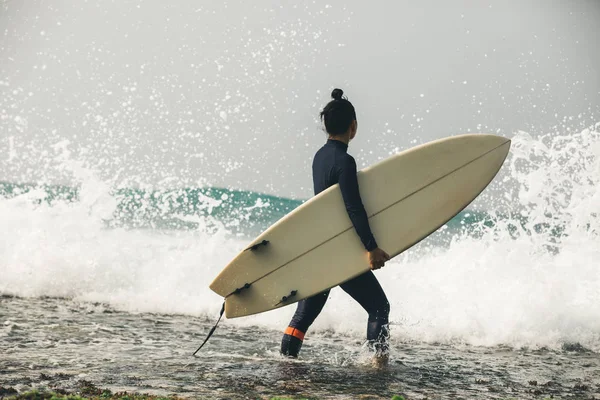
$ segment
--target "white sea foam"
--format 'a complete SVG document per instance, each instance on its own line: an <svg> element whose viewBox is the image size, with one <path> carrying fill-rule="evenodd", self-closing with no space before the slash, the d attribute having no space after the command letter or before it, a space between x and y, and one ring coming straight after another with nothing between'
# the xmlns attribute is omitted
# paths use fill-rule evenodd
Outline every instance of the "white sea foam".
<svg viewBox="0 0 600 400"><path fill-rule="evenodd" d="M448 248L433 248L426 242L400 256L377 274L391 302L392 332L394 339L434 342L461 342L479 345L545 346L558 347L565 342L576 342L600 352L600 190L600 133L597 127L564 137L553 133L536 139L521 131L513 137L513 146L506 166L505 195L498 198L511 213L498 214L493 228L482 227L454 239ZM96 179L93 173L80 173L82 188L78 202L56 202L52 207L36 200L44 195L37 190L0 201L0 292L25 296L66 296L77 300L104 302L128 311L180 313L216 317L222 300L206 287L222 267L245 245L246 241L228 238L225 232L200 228L196 231L173 231L106 229L102 220L116 208L106 185ZM366 330L366 313L339 289L334 289L328 303L312 329L318 331L329 330L361 338ZM285 327L294 310L294 306L224 323L242 326L256 325L276 329ZM487 210L494 216L494 205Z"/></svg>

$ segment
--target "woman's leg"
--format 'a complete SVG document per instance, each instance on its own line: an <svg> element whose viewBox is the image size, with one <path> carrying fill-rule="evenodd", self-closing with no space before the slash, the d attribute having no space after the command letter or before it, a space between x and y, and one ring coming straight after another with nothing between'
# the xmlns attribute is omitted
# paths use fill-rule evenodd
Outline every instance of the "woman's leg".
<svg viewBox="0 0 600 400"><path fill-rule="evenodd" d="M340 285L340 287L356 300L368 313L367 338L370 344L378 354L387 353L388 349L389 328L388 324L389 320L390 305L384 292L372 271L367 272Z"/></svg>
<svg viewBox="0 0 600 400"><path fill-rule="evenodd" d="M303 341L305 333L321 311L326 302L329 295L329 289L325 292L323 292L298 302L297 309L291 321L282 338L281 353L286 356L297 357Z"/></svg>

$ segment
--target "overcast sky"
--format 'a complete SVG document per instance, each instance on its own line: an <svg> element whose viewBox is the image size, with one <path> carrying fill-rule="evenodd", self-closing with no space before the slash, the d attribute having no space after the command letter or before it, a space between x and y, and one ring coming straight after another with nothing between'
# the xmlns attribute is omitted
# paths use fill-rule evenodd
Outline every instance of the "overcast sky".
<svg viewBox="0 0 600 400"><path fill-rule="evenodd" d="M0 0L0 180L71 183L73 164L93 169L100 178L118 186L147 185L173 186L206 185L255 190L289 197L304 198L312 196L311 158L326 139L316 118L335 86L343 89L358 111L359 133L349 148L361 168L415 144L451 135L477 131L510 135L522 129L535 135L557 130L563 133L600 121L600 0L560 1L309 1L144 1Z"/></svg>

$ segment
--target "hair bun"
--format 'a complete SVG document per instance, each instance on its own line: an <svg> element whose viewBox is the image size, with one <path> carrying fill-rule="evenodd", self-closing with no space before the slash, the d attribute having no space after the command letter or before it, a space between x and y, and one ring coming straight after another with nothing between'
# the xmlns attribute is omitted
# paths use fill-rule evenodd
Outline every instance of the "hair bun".
<svg viewBox="0 0 600 400"><path fill-rule="evenodd" d="M332 91L331 96L334 100L338 100L342 99L343 94L343 90L337 88Z"/></svg>

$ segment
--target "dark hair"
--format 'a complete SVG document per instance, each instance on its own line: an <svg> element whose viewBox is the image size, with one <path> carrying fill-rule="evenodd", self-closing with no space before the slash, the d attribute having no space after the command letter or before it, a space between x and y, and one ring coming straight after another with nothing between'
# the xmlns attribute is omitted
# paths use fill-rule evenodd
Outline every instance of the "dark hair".
<svg viewBox="0 0 600 400"><path fill-rule="evenodd" d="M354 107L343 94L342 90L337 88L332 91L331 96L334 99L328 103L320 113L321 120L323 121L327 132L331 135L338 135L347 132L353 120L356 120L356 115Z"/></svg>

